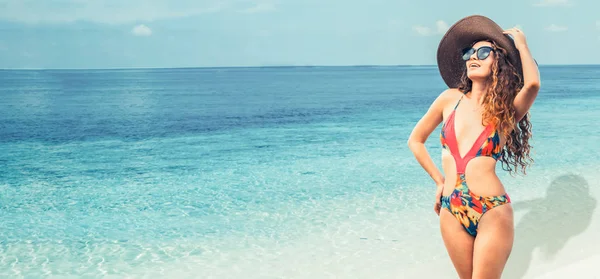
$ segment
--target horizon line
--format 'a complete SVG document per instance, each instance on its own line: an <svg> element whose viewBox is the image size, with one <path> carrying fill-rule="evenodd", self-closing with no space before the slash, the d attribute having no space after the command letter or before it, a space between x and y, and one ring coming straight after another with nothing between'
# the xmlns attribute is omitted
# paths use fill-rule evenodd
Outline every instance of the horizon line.
<svg viewBox="0 0 600 279"><path fill-rule="evenodd" d="M172 69L224 69L247 68L312 68L319 67L326 68L324 67L337 68L368 67L387 67L391 68L396 67L437 67L437 64L399 64L395 65L385 64L357 64L355 65L265 65L243 66L194 66L172 67L129 67L85 68L0 68L0 71L34 70L112 70L149 70ZM600 64L539 64L539 66L600 66Z"/></svg>

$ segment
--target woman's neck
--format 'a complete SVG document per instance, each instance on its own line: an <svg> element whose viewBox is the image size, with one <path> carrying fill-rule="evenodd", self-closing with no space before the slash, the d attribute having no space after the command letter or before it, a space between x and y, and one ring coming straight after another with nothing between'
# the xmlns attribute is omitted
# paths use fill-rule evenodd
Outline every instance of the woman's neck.
<svg viewBox="0 0 600 279"><path fill-rule="evenodd" d="M477 82L473 82L469 98L475 100L478 105L482 105L483 101L483 97L484 97L487 91L487 84L485 83Z"/></svg>

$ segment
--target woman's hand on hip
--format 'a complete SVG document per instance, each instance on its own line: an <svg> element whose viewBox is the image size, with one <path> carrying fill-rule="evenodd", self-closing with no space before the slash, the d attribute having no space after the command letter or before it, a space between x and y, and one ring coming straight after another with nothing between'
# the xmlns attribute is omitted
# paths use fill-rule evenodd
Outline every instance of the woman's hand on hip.
<svg viewBox="0 0 600 279"><path fill-rule="evenodd" d="M438 216L439 216L441 208L441 200L442 194L444 187L444 183L440 183L442 184L438 184L436 188L436 193L435 197L434 210Z"/></svg>

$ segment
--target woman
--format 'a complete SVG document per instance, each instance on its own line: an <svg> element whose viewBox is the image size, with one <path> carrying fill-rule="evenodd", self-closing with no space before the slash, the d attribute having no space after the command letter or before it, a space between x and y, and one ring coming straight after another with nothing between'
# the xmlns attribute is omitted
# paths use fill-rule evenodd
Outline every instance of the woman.
<svg viewBox="0 0 600 279"><path fill-rule="evenodd" d="M518 166L525 172L528 161L532 161L529 155L530 147L528 140L531 135L528 112L536 97L540 86L537 64L530 53L524 33L515 27L504 31L495 23L484 16L470 16L455 23L442 39L438 48L438 66L442 77L449 88L440 94L414 128L408 140L408 145L417 160L434 181L437 186L434 209L439 216L441 234L448 253L460 278L500 278L512 248L514 232L513 212L509 196L495 173L496 161L501 160L504 170L515 171ZM438 170L428 154L424 144L431 133L443 121L440 138L442 145L442 165L445 176Z"/></svg>

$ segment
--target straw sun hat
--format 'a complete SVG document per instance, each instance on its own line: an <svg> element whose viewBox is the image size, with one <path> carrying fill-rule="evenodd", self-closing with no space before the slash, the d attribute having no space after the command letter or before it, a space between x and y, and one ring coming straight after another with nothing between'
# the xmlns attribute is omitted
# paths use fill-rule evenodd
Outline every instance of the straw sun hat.
<svg viewBox="0 0 600 279"><path fill-rule="evenodd" d="M441 40L437 52L437 58L438 68L445 83L451 88L455 88L459 86L461 77L466 67L465 62L462 58L462 50L469 47L475 42L488 39L492 40L499 46L505 49L508 53L508 60L515 66L520 77L523 78L520 55L511 37L503 33L503 29L493 21L485 16L477 15L471 15L460 20L450 27Z"/></svg>

